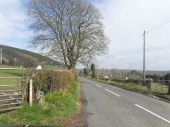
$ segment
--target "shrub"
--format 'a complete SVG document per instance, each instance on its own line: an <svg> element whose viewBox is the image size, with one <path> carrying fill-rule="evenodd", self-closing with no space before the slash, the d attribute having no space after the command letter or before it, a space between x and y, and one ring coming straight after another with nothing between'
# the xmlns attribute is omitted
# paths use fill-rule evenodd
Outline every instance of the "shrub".
<svg viewBox="0 0 170 127"><path fill-rule="evenodd" d="M93 78L97 77L96 76L96 73L95 64L91 64L92 77Z"/></svg>
<svg viewBox="0 0 170 127"><path fill-rule="evenodd" d="M37 94L39 90L46 92L60 91L70 89L71 86L73 81L76 80L77 80L77 75L76 71L72 71L62 70L63 71L57 70L40 70L36 72L34 78L33 76L34 86L34 91L35 97L37 97L36 93Z"/></svg>

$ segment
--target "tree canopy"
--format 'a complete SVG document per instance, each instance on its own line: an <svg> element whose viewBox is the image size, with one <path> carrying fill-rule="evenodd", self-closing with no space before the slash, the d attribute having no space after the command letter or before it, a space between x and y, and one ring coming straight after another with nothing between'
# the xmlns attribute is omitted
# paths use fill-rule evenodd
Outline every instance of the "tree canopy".
<svg viewBox="0 0 170 127"><path fill-rule="evenodd" d="M103 25L101 21L101 16L99 12L95 6L87 0L28 0L28 14L31 18L31 28L35 31L34 37L31 43L34 47L40 47L46 51L50 57L64 63L68 69L75 68L76 64L85 58L103 54L107 48L107 39L104 34L104 29Z"/></svg>

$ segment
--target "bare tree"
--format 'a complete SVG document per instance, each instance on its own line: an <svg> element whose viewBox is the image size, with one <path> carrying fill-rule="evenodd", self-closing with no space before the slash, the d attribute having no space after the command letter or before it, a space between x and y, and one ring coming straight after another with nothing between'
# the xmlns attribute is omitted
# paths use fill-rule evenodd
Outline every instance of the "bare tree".
<svg viewBox="0 0 170 127"><path fill-rule="evenodd" d="M86 0L29 0L28 9L28 13L31 18L32 23L31 27L35 32L33 41L31 42L34 47L40 47L46 51L47 51L49 56L54 59L58 60L64 63L68 69L73 69L79 61L84 58L87 58L87 56L95 57L97 55L101 55L107 48L107 40L104 34L103 25L101 21L101 17L99 12L94 5Z"/></svg>

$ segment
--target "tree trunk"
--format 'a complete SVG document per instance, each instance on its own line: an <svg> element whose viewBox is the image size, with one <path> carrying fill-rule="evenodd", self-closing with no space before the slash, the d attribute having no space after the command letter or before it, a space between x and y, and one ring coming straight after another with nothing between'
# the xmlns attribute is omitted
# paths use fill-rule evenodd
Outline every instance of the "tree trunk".
<svg viewBox="0 0 170 127"><path fill-rule="evenodd" d="M75 67L70 66L66 68L69 70L75 70Z"/></svg>

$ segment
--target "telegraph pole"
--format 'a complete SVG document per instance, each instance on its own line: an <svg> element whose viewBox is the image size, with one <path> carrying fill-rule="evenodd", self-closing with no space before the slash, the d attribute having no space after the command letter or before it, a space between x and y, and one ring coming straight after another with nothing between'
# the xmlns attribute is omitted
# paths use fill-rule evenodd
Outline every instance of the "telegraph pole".
<svg viewBox="0 0 170 127"><path fill-rule="evenodd" d="M145 69L146 59L145 55L146 51L146 43L145 45L146 41L145 43L146 35L146 31L144 31L143 34L143 84L146 85L146 69L145 71L146 67Z"/></svg>
<svg viewBox="0 0 170 127"><path fill-rule="evenodd" d="M2 66L2 48L0 48L0 63Z"/></svg>

